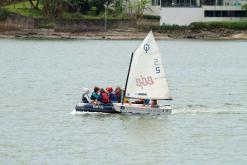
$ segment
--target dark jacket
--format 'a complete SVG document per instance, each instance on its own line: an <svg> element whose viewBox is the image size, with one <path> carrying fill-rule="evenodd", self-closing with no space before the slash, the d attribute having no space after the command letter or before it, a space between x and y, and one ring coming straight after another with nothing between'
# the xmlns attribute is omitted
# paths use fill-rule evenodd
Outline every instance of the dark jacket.
<svg viewBox="0 0 247 165"><path fill-rule="evenodd" d="M99 96L100 95L95 92L93 92L90 98L92 100L97 100Z"/></svg>
<svg viewBox="0 0 247 165"><path fill-rule="evenodd" d="M117 103L118 101L116 94L112 92L110 92L109 95L109 99L111 103Z"/></svg>

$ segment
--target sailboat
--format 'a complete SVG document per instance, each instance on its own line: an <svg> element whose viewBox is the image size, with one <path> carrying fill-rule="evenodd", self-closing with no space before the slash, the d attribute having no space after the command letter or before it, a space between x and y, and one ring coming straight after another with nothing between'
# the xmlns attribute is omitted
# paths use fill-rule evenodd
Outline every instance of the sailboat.
<svg viewBox="0 0 247 165"><path fill-rule="evenodd" d="M153 35L151 30L143 41L132 54L130 62L125 86L125 90L123 98L138 99L149 99L154 101L161 100L172 100L170 92L164 70L161 56L160 51ZM154 107L150 105L123 103L123 99L121 103L115 103L113 104L116 111L124 113L145 114L156 114L171 113L172 109L170 105L157 105Z"/></svg>

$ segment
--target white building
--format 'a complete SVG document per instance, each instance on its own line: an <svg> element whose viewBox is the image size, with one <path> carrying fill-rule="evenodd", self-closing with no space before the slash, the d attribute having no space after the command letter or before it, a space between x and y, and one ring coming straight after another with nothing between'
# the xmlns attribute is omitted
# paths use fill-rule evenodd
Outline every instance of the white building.
<svg viewBox="0 0 247 165"><path fill-rule="evenodd" d="M217 21L238 20L247 19L247 11L243 10L241 6L247 2L247 0L152 0L152 4L149 5L152 10L145 10L145 14L149 15L153 15L160 16L160 25L167 24L188 25L193 22Z"/></svg>

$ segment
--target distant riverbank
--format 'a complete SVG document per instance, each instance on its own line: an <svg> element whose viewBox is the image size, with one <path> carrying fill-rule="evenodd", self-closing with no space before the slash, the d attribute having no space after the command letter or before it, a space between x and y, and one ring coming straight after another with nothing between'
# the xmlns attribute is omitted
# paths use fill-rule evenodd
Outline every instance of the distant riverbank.
<svg viewBox="0 0 247 165"><path fill-rule="evenodd" d="M247 21L213 22L194 22L187 26L169 25L159 26L159 20L153 19L109 19L106 24L104 19L42 19L28 17L12 13L0 21L0 38L15 38L60 39L98 39L120 40L143 39L150 30L154 30L156 39L238 39L242 40L247 39Z"/></svg>
<svg viewBox="0 0 247 165"><path fill-rule="evenodd" d="M94 15L92 13L84 14L79 14L65 12L59 17L47 17L41 8L43 8L42 4L39 9L33 10L28 1L24 1L22 2L6 5L0 9L0 38L15 38L60 39L98 39L120 40L143 39L150 30L154 30L156 39L238 39L243 40L247 39L247 20L229 21L207 22L193 22L189 25L164 25L160 26L160 17L158 16L143 15L143 17L136 17L133 15L127 15L125 14L115 15L109 11L107 20L103 19L105 18L102 14Z"/></svg>
<svg viewBox="0 0 247 165"><path fill-rule="evenodd" d="M58 32L52 29L32 29L24 30L0 31L0 38L25 38L48 39L84 39L107 40L126 40L143 39L146 35L148 31L141 31L132 27L131 29L116 29L105 31L78 32ZM165 32L154 32L155 37L160 40L167 39L226 39L226 40L230 39L234 39L243 40L247 39L247 31L235 30L219 29L217 30L169 30Z"/></svg>

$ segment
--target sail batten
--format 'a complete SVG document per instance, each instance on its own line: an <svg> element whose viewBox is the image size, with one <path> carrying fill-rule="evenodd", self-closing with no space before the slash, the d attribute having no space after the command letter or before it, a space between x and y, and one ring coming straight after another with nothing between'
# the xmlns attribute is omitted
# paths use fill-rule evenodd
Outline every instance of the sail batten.
<svg viewBox="0 0 247 165"><path fill-rule="evenodd" d="M126 91L126 97L132 98L153 99L159 99L170 100L171 98L170 92L169 90L167 81L165 75L164 69L160 52L157 44L155 40L152 32L149 33L142 43L138 47L134 52L128 79Z"/></svg>

